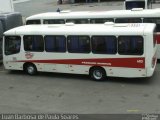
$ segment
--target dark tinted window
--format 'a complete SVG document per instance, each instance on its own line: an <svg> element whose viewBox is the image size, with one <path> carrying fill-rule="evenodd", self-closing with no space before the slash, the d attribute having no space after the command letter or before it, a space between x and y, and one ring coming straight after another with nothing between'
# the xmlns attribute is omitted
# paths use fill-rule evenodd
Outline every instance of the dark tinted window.
<svg viewBox="0 0 160 120"><path fill-rule="evenodd" d="M24 50L27 51L40 52L44 51L44 44L43 37L39 35L26 35L23 37L24 41Z"/></svg>
<svg viewBox="0 0 160 120"><path fill-rule="evenodd" d="M68 45L68 52L75 53L89 53L90 51L90 40L89 36L69 36L67 37Z"/></svg>
<svg viewBox="0 0 160 120"><path fill-rule="evenodd" d="M40 21L41 20L28 20L26 23L26 25L33 24L41 24Z"/></svg>
<svg viewBox="0 0 160 120"><path fill-rule="evenodd" d="M142 19L140 18L117 18L115 21L115 23L142 23Z"/></svg>
<svg viewBox="0 0 160 120"><path fill-rule="evenodd" d="M65 52L66 50L66 40L65 36L45 36L45 50L48 52Z"/></svg>
<svg viewBox="0 0 160 120"><path fill-rule="evenodd" d="M20 52L21 41L21 37L19 36L6 36L5 39L5 54L8 55L15 54Z"/></svg>
<svg viewBox="0 0 160 120"><path fill-rule="evenodd" d="M145 9L145 1L140 1L136 0L138 1L127 1L126 4L126 9L129 10L133 8L141 8Z"/></svg>
<svg viewBox="0 0 160 120"><path fill-rule="evenodd" d="M95 24L94 23L98 24L99 22L99 24L107 22L114 22L114 19L110 19L102 18L96 18L94 19L90 19L90 23L91 23Z"/></svg>
<svg viewBox="0 0 160 120"><path fill-rule="evenodd" d="M75 23L76 24L85 24L89 23L89 20L87 19L68 19L67 18L66 23L71 22Z"/></svg>
<svg viewBox="0 0 160 120"><path fill-rule="evenodd" d="M91 42L92 40L92 51L93 53L102 54L116 54L117 52L117 41L115 36L93 36Z"/></svg>
<svg viewBox="0 0 160 120"><path fill-rule="evenodd" d="M142 55L143 53L143 37L139 36L119 36L118 39L118 53L124 55Z"/></svg>
<svg viewBox="0 0 160 120"><path fill-rule="evenodd" d="M49 19L47 20L43 20L43 24L65 24L65 21L61 19L55 19L53 20Z"/></svg>

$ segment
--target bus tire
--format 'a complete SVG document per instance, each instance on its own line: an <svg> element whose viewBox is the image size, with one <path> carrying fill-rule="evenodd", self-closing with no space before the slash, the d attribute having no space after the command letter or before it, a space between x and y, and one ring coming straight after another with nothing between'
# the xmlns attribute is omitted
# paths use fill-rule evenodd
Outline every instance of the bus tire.
<svg viewBox="0 0 160 120"><path fill-rule="evenodd" d="M37 69L35 65L31 63L27 63L29 64L26 64L24 68L25 68L26 73L30 75L35 75L37 73Z"/></svg>
<svg viewBox="0 0 160 120"><path fill-rule="evenodd" d="M104 69L100 67L94 67L90 69L90 77L94 80L99 81L103 81L106 77L106 73Z"/></svg>

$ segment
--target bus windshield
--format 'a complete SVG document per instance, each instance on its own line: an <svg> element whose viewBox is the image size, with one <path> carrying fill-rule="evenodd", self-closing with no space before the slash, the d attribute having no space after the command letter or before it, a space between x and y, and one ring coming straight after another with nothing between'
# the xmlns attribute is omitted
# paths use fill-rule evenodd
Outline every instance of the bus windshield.
<svg viewBox="0 0 160 120"><path fill-rule="evenodd" d="M127 10L129 10L133 8L141 8L145 9L145 1L126 1L126 6L125 6Z"/></svg>

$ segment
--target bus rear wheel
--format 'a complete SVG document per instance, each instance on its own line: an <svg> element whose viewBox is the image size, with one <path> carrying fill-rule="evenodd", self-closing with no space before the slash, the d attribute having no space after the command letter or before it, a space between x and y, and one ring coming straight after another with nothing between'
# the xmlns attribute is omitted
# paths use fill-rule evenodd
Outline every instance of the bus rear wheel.
<svg viewBox="0 0 160 120"><path fill-rule="evenodd" d="M31 63L25 65L25 70L27 74L31 75L35 75L37 73L37 69L35 65Z"/></svg>
<svg viewBox="0 0 160 120"><path fill-rule="evenodd" d="M104 69L100 67L93 67L92 69L91 67L90 73L90 77L94 80L99 81L103 81L106 77L106 73Z"/></svg>

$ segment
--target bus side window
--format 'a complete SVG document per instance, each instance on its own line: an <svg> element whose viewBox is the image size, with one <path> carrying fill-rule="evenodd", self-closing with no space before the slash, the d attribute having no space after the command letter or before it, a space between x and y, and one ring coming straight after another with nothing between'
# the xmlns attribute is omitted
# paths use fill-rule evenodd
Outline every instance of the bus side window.
<svg viewBox="0 0 160 120"><path fill-rule="evenodd" d="M67 40L68 52L73 53L89 53L90 51L90 40L89 36L83 36L71 35L67 37Z"/></svg>
<svg viewBox="0 0 160 120"><path fill-rule="evenodd" d="M140 18L116 18L115 21L115 23L142 23L142 19Z"/></svg>
<svg viewBox="0 0 160 120"><path fill-rule="evenodd" d="M44 45L43 36L39 35L24 35L23 39L24 41L24 50L27 51L40 52L44 51Z"/></svg>
<svg viewBox="0 0 160 120"><path fill-rule="evenodd" d="M65 21L62 19L44 19L43 22L43 24L65 24Z"/></svg>
<svg viewBox="0 0 160 120"><path fill-rule="evenodd" d="M75 20L69 19L67 19L66 22L67 23L71 22L74 23L75 23Z"/></svg>
<svg viewBox="0 0 160 120"><path fill-rule="evenodd" d="M47 35L44 37L45 43L45 50L48 52L66 52L66 40L65 36L58 36L54 35L56 36L51 35Z"/></svg>
<svg viewBox="0 0 160 120"><path fill-rule="evenodd" d="M26 23L26 25L35 24L41 24L40 20L27 20Z"/></svg>
<svg viewBox="0 0 160 120"><path fill-rule="evenodd" d="M108 18L93 18L95 19L90 19L90 23L95 24L93 23L100 24L107 22L114 22L114 19L110 18L106 19Z"/></svg>
<svg viewBox="0 0 160 120"><path fill-rule="evenodd" d="M115 36L92 36L91 42L92 44L92 52L96 54L116 54L117 52L117 40Z"/></svg>
<svg viewBox="0 0 160 120"><path fill-rule="evenodd" d="M139 1L135 0L137 1L125 1L125 6L126 10L129 10L133 8L141 8L145 9L145 3L146 5L145 1Z"/></svg>
<svg viewBox="0 0 160 120"><path fill-rule="evenodd" d="M75 23L76 24L88 24L89 22L89 20L87 19L68 19L67 18L66 23L71 22Z"/></svg>
<svg viewBox="0 0 160 120"><path fill-rule="evenodd" d="M142 55L143 53L143 37L139 36L119 36L118 39L118 53L122 55Z"/></svg>

